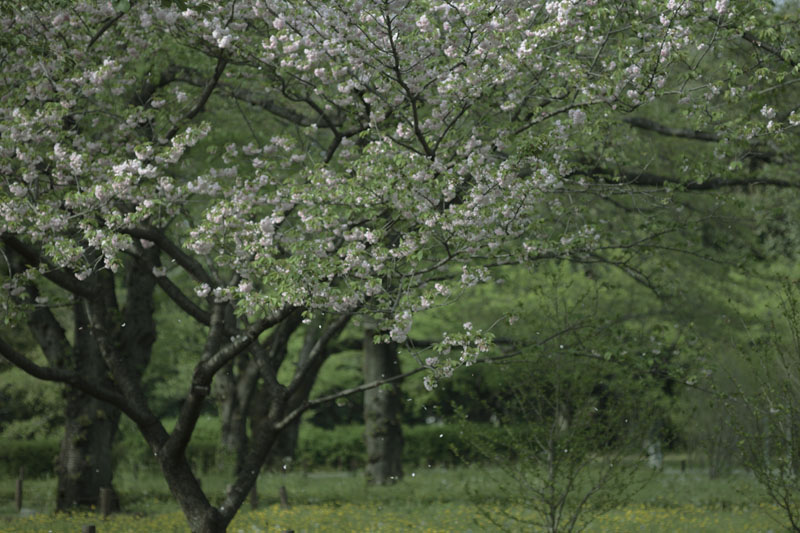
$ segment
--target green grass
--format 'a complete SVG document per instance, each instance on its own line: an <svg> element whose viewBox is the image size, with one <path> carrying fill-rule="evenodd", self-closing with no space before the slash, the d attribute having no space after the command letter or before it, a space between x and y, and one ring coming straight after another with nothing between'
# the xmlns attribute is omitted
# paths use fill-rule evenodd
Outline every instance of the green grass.
<svg viewBox="0 0 800 533"><path fill-rule="evenodd" d="M367 488L361 473L327 472L264 474L259 481L260 506L254 511L247 502L227 531L234 533L252 533L293 529L297 531L453 531L491 531L495 529L480 512L470 494L487 503L483 510L493 513L509 510L524 514L525 510L515 506L513 493L490 481L485 468L462 467L450 469L439 468L408 470L404 479L392 487ZM702 470L690 469L685 472L670 466L658 473L630 504L601 516L590 525L588 532L753 532L784 531L779 523L780 516L747 472L737 472L724 479L710 480ZM103 519L92 512L52 515L52 503L55 486L55 479L26 480L24 506L37 512L33 517L19 518L13 510L13 479L0 479L0 532L79 532L82 525L94 523L99 533L115 533L147 531L184 532L189 530L163 482L157 475L124 473L117 476L116 483L125 512ZM213 503L220 500L228 478L220 473L207 473L201 480ZM292 507L283 511L278 504L278 487L286 485Z"/></svg>

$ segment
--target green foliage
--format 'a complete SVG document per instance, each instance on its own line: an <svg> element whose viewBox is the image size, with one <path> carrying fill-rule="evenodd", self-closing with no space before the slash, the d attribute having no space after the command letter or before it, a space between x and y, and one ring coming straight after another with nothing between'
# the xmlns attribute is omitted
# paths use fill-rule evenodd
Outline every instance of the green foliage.
<svg viewBox="0 0 800 533"><path fill-rule="evenodd" d="M638 473L642 457L641 444L648 433L656 410L650 402L644 402L648 385L642 381L626 380L623 375L614 372L604 360L576 360L565 353L524 359L512 362L500 388L495 391L502 401L496 402L498 431L488 432L469 424L463 425L464 437L473 452L500 468L511 481L503 490L515 495L520 505L520 511L493 511L485 501L477 500L478 505L484 506L487 516L501 529L533 528L551 532L582 530L596 517L626 502L645 479Z"/></svg>
<svg viewBox="0 0 800 533"><path fill-rule="evenodd" d="M740 439L739 444L746 463L774 503L780 508L784 518L789 521L791 531L800 532L800 423L800 281L788 281L784 284L781 303L782 325L770 324L765 337L753 339L751 346L753 355L750 359L752 378L758 388L754 391L747 390L739 383L738 394L729 400L729 410L744 411L745 416L731 421Z"/></svg>
<svg viewBox="0 0 800 533"><path fill-rule="evenodd" d="M351 470L362 467L365 462L365 447L363 438L364 430L363 425L355 425L339 426L331 430L319 428L311 425L303 425L300 429L299 439L295 463L299 466L306 469L321 468L347 469Z"/></svg>
<svg viewBox="0 0 800 533"><path fill-rule="evenodd" d="M123 419L120 424L120 430L118 438L114 446L114 457L116 468L136 472L140 470L148 471L158 471L158 464L156 458L143 438L129 419ZM219 446L219 421L212 417L202 417L198 422L197 428L187 448L187 458L198 472L205 472L211 469L224 459L218 456ZM175 419L164 420L165 427L171 428L175 423Z"/></svg>
<svg viewBox="0 0 800 533"><path fill-rule="evenodd" d="M11 369L0 373L0 436L10 439L22 439L49 438L58 432L63 422L63 407L64 403L59 386L38 380L17 369Z"/></svg>
<svg viewBox="0 0 800 533"><path fill-rule="evenodd" d="M18 440L0 436L0 474L10 476L17 476L20 467L24 467L25 477L36 477L48 475L53 473L60 446L58 439L50 438L41 438L34 440Z"/></svg>

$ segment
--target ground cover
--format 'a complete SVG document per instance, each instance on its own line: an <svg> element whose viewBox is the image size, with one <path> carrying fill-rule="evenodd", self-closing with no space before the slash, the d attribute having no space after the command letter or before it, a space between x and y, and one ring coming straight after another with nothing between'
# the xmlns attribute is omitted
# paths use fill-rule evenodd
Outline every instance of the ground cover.
<svg viewBox="0 0 800 533"><path fill-rule="evenodd" d="M487 513L500 520L504 511L525 515L525 510L514 505L514 496L490 481L485 467L409 470L404 480L392 487L367 488L360 473L332 472L297 472L263 476L259 483L260 504L256 509L243 509L227 530L233 533L252 533L288 530L321 532L364 531L388 532L397 531L461 532L498 530L487 518ZM712 480L701 469L669 467L655 476L630 504L603 515L590 525L588 532L781 532L780 514L746 472L735 472L727 478ZM93 510L66 515L53 515L51 499L55 486L54 479L26 480L25 507L35 514L27 517L16 517L13 507L12 479L1 480L0 532L73 532L88 524L96 524L98 533L122 533L147 531L188 532L185 521L161 480L155 475L140 472L137 476L126 472L118 476L117 483L125 512L102 519ZM224 492L223 475L210 472L203 479L203 485L221 499ZM281 484L287 488L292 508L282 509L277 501L278 488ZM476 500L487 504L478 507Z"/></svg>

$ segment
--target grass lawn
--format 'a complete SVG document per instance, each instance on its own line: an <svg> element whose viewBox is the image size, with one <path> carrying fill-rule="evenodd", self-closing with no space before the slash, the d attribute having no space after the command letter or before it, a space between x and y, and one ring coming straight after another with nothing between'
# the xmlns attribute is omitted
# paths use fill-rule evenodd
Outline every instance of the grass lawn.
<svg viewBox="0 0 800 533"><path fill-rule="evenodd" d="M259 482L260 506L254 510L247 503L227 530L232 533L251 533L292 529L296 531L387 531L472 532L498 530L482 513L506 510L525 512L513 503L513 496L488 480L486 468L409 469L404 480L392 487L367 488L361 474L337 472L290 473L285 475L263 475ZM739 471L724 479L710 480L703 471L689 469L685 472L669 467L652 479L630 504L599 517L587 528L588 532L784 532L779 511L771 505L748 474ZM52 515L52 495L55 490L55 480L26 480L24 507L37 514L19 518L13 510L13 479L0 480L0 532L76 532L85 524L96 524L98 533L146 532L184 532L188 530L163 481L153 474L135 476L126 473L118 476L116 483L125 512L104 519L91 512ZM212 500L220 498L224 491L225 475L206 474L202 481ZM286 485L292 507L282 510L276 501L279 485ZM487 505L476 506L476 498ZM510 530L524 530L518 524Z"/></svg>

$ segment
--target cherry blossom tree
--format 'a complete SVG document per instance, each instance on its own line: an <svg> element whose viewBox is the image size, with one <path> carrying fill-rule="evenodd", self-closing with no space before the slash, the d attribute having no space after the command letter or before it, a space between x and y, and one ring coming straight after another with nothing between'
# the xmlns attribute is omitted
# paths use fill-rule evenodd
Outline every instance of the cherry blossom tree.
<svg viewBox="0 0 800 533"><path fill-rule="evenodd" d="M586 198L645 190L642 200L668 198L667 190L711 183L688 171L685 178L615 170L612 157L598 158L622 115L681 92L694 134L723 119L725 144L737 147L790 132L797 124L797 112L767 106L761 115L714 115L696 103L746 95L753 74L698 81L692 75L713 49L746 45L773 59L784 73L797 67L778 37L758 36L772 12L769 2L646 0L637 2L539 1L241 0L223 2L42 0L2 10L0 104L0 238L6 253L23 259L21 268L8 268L0 302L6 324L20 324L43 303L26 295L45 285L82 310L111 381L102 382L69 367L38 364L0 339L0 354L33 376L66 384L116 407L134 421L157 457L164 476L194 532L223 532L241 505L278 434L309 407L330 398L309 399L310 385L333 340L353 318L375 323L376 341L404 343L417 312L449 302L463 289L491 279L491 267L554 258L602 261L602 251L630 244L626 231L605 232ZM138 300L134 289L120 295L121 283L135 267L190 317L209 327L174 430L168 432L153 412L122 337L123 330L153 317L145 305L135 318L122 313ZM184 453L216 375L247 350L253 355L261 385L250 447L224 500L212 504L202 490ZM489 349L492 335L467 326L459 333L444 334L435 354L418 361L429 387ZM277 379L290 335L313 319L321 331L288 383ZM783 82L768 68L764 85ZM638 121L664 132L684 130ZM342 395L382 384L379 379Z"/></svg>

